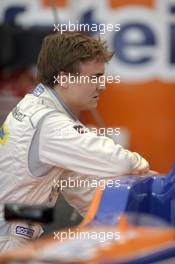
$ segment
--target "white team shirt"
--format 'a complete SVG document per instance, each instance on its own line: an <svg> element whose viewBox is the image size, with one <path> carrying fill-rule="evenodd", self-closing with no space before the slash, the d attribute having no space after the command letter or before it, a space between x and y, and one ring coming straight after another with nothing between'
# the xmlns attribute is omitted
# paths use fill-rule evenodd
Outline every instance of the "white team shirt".
<svg viewBox="0 0 175 264"><path fill-rule="evenodd" d="M36 204L45 204L53 206L56 200L59 191L61 191L68 203L78 210L81 215L85 216L89 206L95 190L91 185L85 187L79 186L69 186L68 181L86 180L90 181L96 179L110 179L130 173L135 169L148 169L149 165L147 161L138 154L124 149L121 145L115 144L113 140L104 136L98 136L94 132L88 131L84 125L70 112L58 96L55 91L41 84L39 84L32 94L27 94L12 111L7 118L0 130L0 175L1 179L0 194L1 207L0 208L0 242L2 235L6 242L13 236L24 237L22 233L18 232L20 224L9 223L10 229L4 229L3 212L3 204L9 202ZM32 236L27 238L36 238L41 232L40 227L36 226L32 226L33 233L29 230L25 231ZM60 181L68 184L65 188L60 188Z"/></svg>

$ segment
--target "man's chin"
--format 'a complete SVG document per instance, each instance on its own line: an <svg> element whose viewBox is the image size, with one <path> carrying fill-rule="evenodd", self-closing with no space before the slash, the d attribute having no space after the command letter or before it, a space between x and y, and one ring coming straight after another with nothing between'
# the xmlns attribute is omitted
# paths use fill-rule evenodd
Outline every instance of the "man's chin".
<svg viewBox="0 0 175 264"><path fill-rule="evenodd" d="M94 104L93 105L88 107L86 110L92 110L97 108L97 104L98 103Z"/></svg>
<svg viewBox="0 0 175 264"><path fill-rule="evenodd" d="M90 105L85 106L81 108L81 111L87 111L92 110L98 107L97 106L98 104L96 103L98 102L94 103Z"/></svg>

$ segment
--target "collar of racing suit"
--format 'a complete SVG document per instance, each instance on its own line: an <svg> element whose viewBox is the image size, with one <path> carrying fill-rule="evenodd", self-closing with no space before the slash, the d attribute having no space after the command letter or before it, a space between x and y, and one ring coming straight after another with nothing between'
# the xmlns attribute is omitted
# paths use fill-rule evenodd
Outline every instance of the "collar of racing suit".
<svg viewBox="0 0 175 264"><path fill-rule="evenodd" d="M44 102L44 104L48 105L48 106L56 109L60 112L65 113L71 117L74 121L78 121L77 117L76 117L64 103L63 101L55 90L41 83L37 85L37 86L33 92L34 95L36 95L36 90L37 92L37 96L39 96ZM38 92L39 90L39 94Z"/></svg>

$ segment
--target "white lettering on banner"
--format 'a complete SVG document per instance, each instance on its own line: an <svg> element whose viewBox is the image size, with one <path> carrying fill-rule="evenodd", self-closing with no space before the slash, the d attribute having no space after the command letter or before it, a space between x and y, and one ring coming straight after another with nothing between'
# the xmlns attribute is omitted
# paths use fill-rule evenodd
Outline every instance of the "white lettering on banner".
<svg viewBox="0 0 175 264"><path fill-rule="evenodd" d="M139 82L139 83L156 79L168 82L175 82L175 0L151 0L154 5L153 8L143 4L134 4L134 0L129 4L124 4L118 8L114 9L110 8L109 0L102 0L98 1L90 0L87 1L77 0L75 1L68 1L69 4L64 8L60 10L61 23L67 25L79 22L84 25L90 24L91 33L95 35L96 27L98 28L100 37L106 39L111 47L112 50L116 51L116 54L109 65L107 65L107 75L120 76L121 82ZM39 21L44 24L47 21L43 19L46 9L41 9L40 5L39 13L33 1L28 1L30 4L30 9L25 8L26 10L22 20L18 20L22 14L18 14L15 21L22 21L25 26L26 16L31 21L32 25ZM3 11L4 13L8 6L11 8L10 1L5 1L0 12L0 17L4 17ZM59 26L53 22L52 26L54 26L56 30L60 30ZM120 31L111 29L116 29L114 25L120 25ZM24 8L26 2L27 1L22 0ZM49 21L53 21L53 17L51 16Z"/></svg>
<svg viewBox="0 0 175 264"><path fill-rule="evenodd" d="M120 32L112 32L108 31L102 38L107 39L112 49L116 51L116 54L109 65L108 64L107 73L114 75L119 73L122 82L141 82L150 81L156 79L172 82L175 81L175 0L156 0L152 2L156 5L152 8L142 5L133 5L134 0L131 5L125 5L119 8L111 9L107 1L102 1L103 5L96 10L94 20L107 24L111 23L113 24L120 23Z"/></svg>

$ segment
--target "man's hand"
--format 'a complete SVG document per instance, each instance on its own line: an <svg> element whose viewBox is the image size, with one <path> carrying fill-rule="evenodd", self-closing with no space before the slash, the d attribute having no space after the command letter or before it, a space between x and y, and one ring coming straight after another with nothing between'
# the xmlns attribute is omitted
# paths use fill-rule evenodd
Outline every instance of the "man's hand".
<svg viewBox="0 0 175 264"><path fill-rule="evenodd" d="M138 170L137 169L133 170L130 174L131 175L158 175L160 174L156 171L152 170L144 170L146 171L142 170Z"/></svg>
<svg viewBox="0 0 175 264"><path fill-rule="evenodd" d="M151 170L149 169L149 165L148 161L138 154L139 153L133 152L135 159L136 157L137 162L136 167L131 171L130 175L159 175L159 173L153 170Z"/></svg>
<svg viewBox="0 0 175 264"><path fill-rule="evenodd" d="M146 174L151 175L160 175L159 172L153 170L149 170Z"/></svg>

